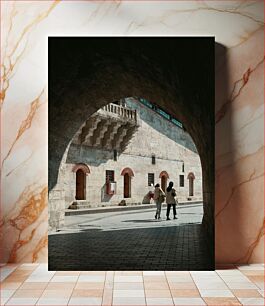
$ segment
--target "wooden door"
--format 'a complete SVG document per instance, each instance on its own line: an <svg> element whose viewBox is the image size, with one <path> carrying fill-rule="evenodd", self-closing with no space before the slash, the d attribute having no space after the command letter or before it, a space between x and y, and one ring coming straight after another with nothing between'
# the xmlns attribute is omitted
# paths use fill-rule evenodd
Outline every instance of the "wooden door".
<svg viewBox="0 0 265 306"><path fill-rule="evenodd" d="M194 182L193 178L190 177L189 180L189 196L193 196L194 194L194 189L193 191L194 187L193 180Z"/></svg>
<svg viewBox="0 0 265 306"><path fill-rule="evenodd" d="M80 168L76 173L76 200L84 200L85 198L85 175L86 175Z"/></svg>
<svg viewBox="0 0 265 306"><path fill-rule="evenodd" d="M130 181L131 179L128 173L127 172L124 176L124 198L130 198L131 195L129 194L131 193L130 190L131 184L130 184L131 182Z"/></svg>
<svg viewBox="0 0 265 306"><path fill-rule="evenodd" d="M164 174L161 178L161 187L164 192L165 192L167 183L167 179L165 175Z"/></svg>

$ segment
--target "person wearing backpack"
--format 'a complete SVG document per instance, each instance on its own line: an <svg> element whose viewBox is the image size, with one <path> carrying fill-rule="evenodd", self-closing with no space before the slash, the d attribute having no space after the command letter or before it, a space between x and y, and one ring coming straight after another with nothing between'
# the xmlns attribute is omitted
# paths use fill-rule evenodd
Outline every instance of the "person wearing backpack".
<svg viewBox="0 0 265 306"><path fill-rule="evenodd" d="M173 182L171 181L168 186L166 190L166 196L167 210L166 215L167 219L165 220L170 220L170 218L169 218L171 206L173 206L173 211L174 219L178 219L177 218L176 206L177 202L175 198L176 196L176 191L173 187Z"/></svg>
<svg viewBox="0 0 265 306"><path fill-rule="evenodd" d="M165 198L165 194L163 190L161 189L159 184L156 184L155 187L154 193L154 197L153 197L156 204L157 210L156 209L155 219L161 219L160 215L161 213L161 208L163 201L164 203Z"/></svg>

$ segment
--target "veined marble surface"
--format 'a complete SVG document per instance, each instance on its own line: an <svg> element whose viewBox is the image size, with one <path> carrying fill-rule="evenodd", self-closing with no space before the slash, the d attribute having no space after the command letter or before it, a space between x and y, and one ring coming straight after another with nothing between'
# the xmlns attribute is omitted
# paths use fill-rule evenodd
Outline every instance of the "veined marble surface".
<svg viewBox="0 0 265 306"><path fill-rule="evenodd" d="M263 1L18 1L1 1L1 158L2 174L1 213L2 239L1 262L47 262L47 170L48 166L47 151L48 140L47 135L47 46L48 36L103 36L107 35L150 36L168 35L177 36L215 36L216 42L224 46L226 50L217 50L216 63L216 262L246 263L263 262L264 238L264 136L263 132L264 114L263 104L264 62L264 14Z"/></svg>

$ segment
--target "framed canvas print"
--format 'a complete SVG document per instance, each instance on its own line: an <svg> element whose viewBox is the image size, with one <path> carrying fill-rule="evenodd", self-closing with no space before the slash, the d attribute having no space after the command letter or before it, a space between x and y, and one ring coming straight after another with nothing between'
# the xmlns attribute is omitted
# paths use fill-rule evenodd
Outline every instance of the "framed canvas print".
<svg viewBox="0 0 265 306"><path fill-rule="evenodd" d="M0 88L1 122L0 284L1 305L236 305L264 305L264 0L211 1L126 1L53 0L27 1L0 1L1 27L1 84Z"/></svg>

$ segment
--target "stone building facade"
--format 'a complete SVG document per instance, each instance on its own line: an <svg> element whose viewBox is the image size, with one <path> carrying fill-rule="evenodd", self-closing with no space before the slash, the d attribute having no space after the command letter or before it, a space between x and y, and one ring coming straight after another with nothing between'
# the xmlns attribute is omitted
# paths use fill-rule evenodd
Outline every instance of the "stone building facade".
<svg viewBox="0 0 265 306"><path fill-rule="evenodd" d="M126 98L119 102L110 104L101 109L90 117L77 132L64 157L60 167L59 178L63 185L65 200L65 208L76 202L79 208L117 205L124 199L128 205L148 203L150 199L148 193L153 189L152 185L158 183L165 189L169 181L173 181L179 201L187 201L202 200L202 176L200 159L195 146L189 134L184 130L179 122L173 118L168 118L167 113L160 109L154 108L152 104L144 99Z"/></svg>

